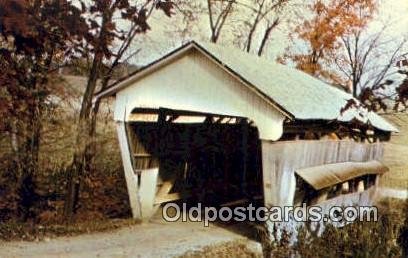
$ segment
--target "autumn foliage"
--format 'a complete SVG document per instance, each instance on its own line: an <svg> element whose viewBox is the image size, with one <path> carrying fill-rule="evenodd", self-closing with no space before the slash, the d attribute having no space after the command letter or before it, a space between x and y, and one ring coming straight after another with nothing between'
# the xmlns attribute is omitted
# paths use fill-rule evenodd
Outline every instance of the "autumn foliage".
<svg viewBox="0 0 408 258"><path fill-rule="evenodd" d="M111 113L102 118L99 109L103 104L98 101L92 102L95 93L108 87L115 78L115 70L139 52L131 47L136 38L154 29L149 20L153 12L160 12L166 18L172 17L176 8L182 8L180 1L160 0L131 1L127 0L86 0L73 2L66 0L0 0L0 223L7 221L40 224L47 224L98 219L122 218L130 216L128 196ZM345 78L335 67L335 61L353 54L343 52L348 41L346 37L354 37L364 30L377 12L378 0L312 0L304 4L307 10L302 17L295 17L292 22L291 45L280 60L285 63L290 64L318 78L343 86L350 84L350 78ZM215 43L221 39L226 40L232 35L224 36L226 24L239 26L241 45L246 51L266 56L266 49L283 18L282 10L289 7L292 0L253 0L249 6L242 6L245 1L225 0L203 1L209 24L210 40ZM63 100L67 91L74 91L63 83L59 70L74 63L86 77L78 96L73 97L77 102L77 109L72 113L66 112ZM362 89L356 96L365 104L372 105L373 110L384 108L383 98L376 93L391 85L380 76L375 87ZM408 100L408 78L395 88L396 108L405 107ZM359 71L362 61L351 59L352 71ZM243 21L237 10L244 10L250 17ZM232 24L240 19L240 25ZM165 27L167 20L160 23ZM407 72L399 71L408 77ZM185 1L190 4L196 1Z"/></svg>
<svg viewBox="0 0 408 258"><path fill-rule="evenodd" d="M125 0L90 1L79 1L75 3L65 0L11 0L9 1L0 1L0 65L1 69L0 82L1 95L0 112L3 118L0 124L1 133L5 135L11 152L4 157L6 173L2 173L1 186L5 185L9 180L16 183L7 187L0 198L7 198L7 207L12 207L11 203L15 202L16 210L14 216L23 221L35 218L38 214L32 211L39 201L58 192L59 197L65 195L66 211L70 216L81 207L78 203L80 196L79 191L87 188L87 179L95 176L96 167L91 168L96 152L96 125L98 109L91 110L93 96L97 88L98 81L102 81L102 88L107 86L114 73L114 69L122 62L134 37L149 30L148 18L154 10L161 10L169 17L172 13L173 2L167 0L159 1L142 1L133 2ZM65 171L65 178L58 179L61 185L49 193L38 195L39 189L45 182L39 179L45 170L40 164L41 149L45 148L45 129L50 125L46 122L57 105L54 100L65 89L56 87L63 85L56 82L60 80L58 73L59 69L72 63L79 58L88 60L87 82L82 98L82 104L77 117L71 118L78 129L72 133L77 135L74 150L71 165L66 167L54 168L54 172ZM118 27L117 21L123 22L130 28L127 30ZM67 193L59 194L62 186Z"/></svg>
<svg viewBox="0 0 408 258"><path fill-rule="evenodd" d="M304 17L304 21L295 28L291 36L294 41L300 40L299 44L288 50L281 60L284 62L293 62L297 68L317 77L327 79L335 82L340 78L332 71L328 70L329 65L333 60L337 50L341 47L341 37L342 37L356 30L360 30L365 27L372 17L377 8L377 0L337 0L331 1L317 0L307 6L312 18Z"/></svg>
<svg viewBox="0 0 408 258"><path fill-rule="evenodd" d="M66 1L12 1L0 1L0 65L2 72L0 83L2 94L1 114L6 118L2 122L3 132L9 133L12 152L9 168L16 181L16 194L18 202L18 216L25 221L30 215L30 208L35 201L34 184L34 178L39 172L39 151L41 143L41 134L43 127L42 120L44 116L51 107L49 100L51 93L51 85L56 77L50 77L65 60L74 57L76 42L81 42L87 35L88 29L83 18L81 18L79 9Z"/></svg>

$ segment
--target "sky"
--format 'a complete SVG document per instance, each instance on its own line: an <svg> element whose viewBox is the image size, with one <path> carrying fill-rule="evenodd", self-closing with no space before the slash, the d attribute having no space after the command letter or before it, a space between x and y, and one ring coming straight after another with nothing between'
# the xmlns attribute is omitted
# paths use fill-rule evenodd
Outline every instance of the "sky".
<svg viewBox="0 0 408 258"><path fill-rule="evenodd" d="M379 11L379 15L378 19L371 24L371 29L375 31L380 29L384 23L389 24L389 28L386 32L392 37L400 37L404 35L408 36L408 0L381 0L381 3Z"/></svg>
<svg viewBox="0 0 408 258"><path fill-rule="evenodd" d="M144 65L158 58L172 49L191 39L206 41L210 34L207 16L201 17L194 27L190 28L193 32L192 34L183 38L178 34L174 33L175 28L179 27L182 22L180 16L168 18L160 14L156 14L151 17L150 23L152 30L142 37L139 37L133 45L132 50L141 48L139 55L129 61L139 65ZM369 31L375 32L381 29L384 24L388 24L387 35L393 43L401 39L404 35L408 35L408 0L380 0L379 12L378 16L369 26ZM279 29L272 34L272 39L269 44L267 50L267 57L273 60L282 53L289 43L287 36L289 32L290 24L286 23L282 23ZM231 44L232 40L231 31L225 30L221 36L221 44ZM240 0L244 2L249 0Z"/></svg>

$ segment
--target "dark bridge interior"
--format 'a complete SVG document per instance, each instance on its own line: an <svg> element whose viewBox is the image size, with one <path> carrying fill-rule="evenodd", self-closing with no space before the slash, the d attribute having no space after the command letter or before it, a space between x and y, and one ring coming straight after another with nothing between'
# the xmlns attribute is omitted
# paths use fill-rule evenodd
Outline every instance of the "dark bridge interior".
<svg viewBox="0 0 408 258"><path fill-rule="evenodd" d="M160 110L156 116L150 114L150 118L157 118L157 122L151 121L137 121L128 123L128 131L131 141L131 149L134 155L133 164L135 171L158 167L159 173L157 192L162 192L159 188L171 185L168 195L168 201L187 200L192 204L200 201L204 205L216 206L220 205L231 206L251 202L262 202L262 174L260 141L257 128L252 125L244 118L228 117L205 114L187 113L191 116L200 117L204 120L200 123L192 123L187 120L178 123L178 119L188 117L185 113L168 110Z"/></svg>

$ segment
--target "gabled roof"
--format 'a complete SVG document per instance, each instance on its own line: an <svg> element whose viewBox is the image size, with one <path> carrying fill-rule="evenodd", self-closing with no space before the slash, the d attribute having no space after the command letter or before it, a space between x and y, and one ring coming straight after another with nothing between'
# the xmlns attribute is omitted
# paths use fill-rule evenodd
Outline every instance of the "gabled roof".
<svg viewBox="0 0 408 258"><path fill-rule="evenodd" d="M169 63L176 57L186 54L190 49L195 49L202 53L228 72L241 81L251 90L255 91L289 118L303 120L337 120L340 116L340 111L352 96L349 94L331 86L305 73L290 67L275 63L268 60L242 51L238 49L230 48L210 43L199 43L192 41L173 51L142 69L126 78L117 82L107 89L97 94L95 98L99 98L112 95L162 66ZM376 114L371 112L363 122L366 122L381 130L388 131L397 131L397 129ZM344 122L344 117L340 120Z"/></svg>

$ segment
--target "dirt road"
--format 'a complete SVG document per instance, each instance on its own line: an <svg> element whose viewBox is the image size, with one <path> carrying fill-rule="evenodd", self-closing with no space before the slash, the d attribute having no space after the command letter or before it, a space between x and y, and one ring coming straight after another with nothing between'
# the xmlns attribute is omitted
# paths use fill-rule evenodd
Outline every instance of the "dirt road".
<svg viewBox="0 0 408 258"><path fill-rule="evenodd" d="M153 222L134 226L107 233L98 233L73 237L63 237L40 242L22 242L0 243L0 257L87 257L172 257L180 255L192 250L199 250L206 246L247 238L234 232L235 226L221 227L214 225L206 228L202 223L186 222L177 222L171 223L156 219ZM248 241L253 246L258 247L254 241Z"/></svg>

